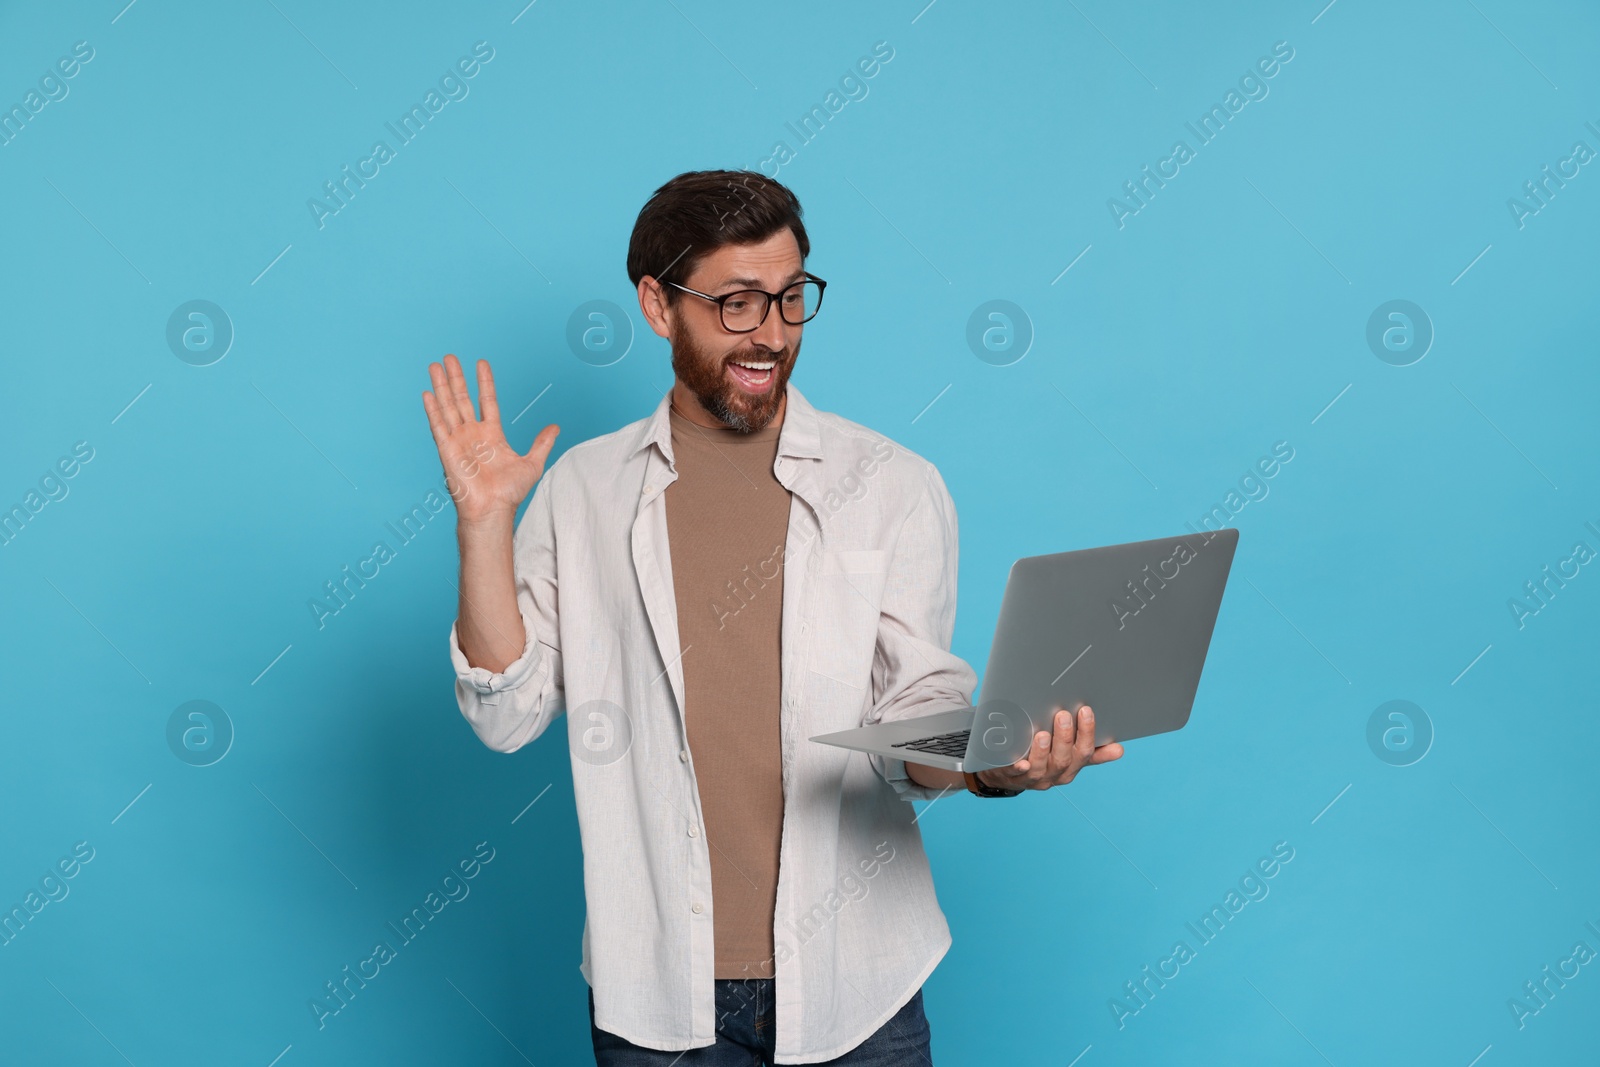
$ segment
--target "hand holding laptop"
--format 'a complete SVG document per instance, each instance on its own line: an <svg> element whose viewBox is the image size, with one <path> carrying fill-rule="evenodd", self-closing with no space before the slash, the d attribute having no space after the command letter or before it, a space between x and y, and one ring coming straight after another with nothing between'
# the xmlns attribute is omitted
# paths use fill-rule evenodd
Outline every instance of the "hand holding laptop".
<svg viewBox="0 0 1600 1067"><path fill-rule="evenodd" d="M981 784L1004 789L1042 789L1071 781L1082 767L1120 759L1123 741L1180 729L1188 721L1239 536L1235 528L1018 559L1010 569L978 705L907 717L811 737L813 741L946 770L984 774ZM1089 707L1091 700L1104 711L1098 722Z"/></svg>
<svg viewBox="0 0 1600 1067"><path fill-rule="evenodd" d="M1029 752L1010 765L976 772L983 785L1007 789L1044 789L1070 783L1082 768L1118 760L1123 754L1123 747L1118 741L1096 747L1093 710L1086 705L1080 708L1075 722L1072 713L1063 709L1056 712L1053 734L1041 731L1036 734Z"/></svg>

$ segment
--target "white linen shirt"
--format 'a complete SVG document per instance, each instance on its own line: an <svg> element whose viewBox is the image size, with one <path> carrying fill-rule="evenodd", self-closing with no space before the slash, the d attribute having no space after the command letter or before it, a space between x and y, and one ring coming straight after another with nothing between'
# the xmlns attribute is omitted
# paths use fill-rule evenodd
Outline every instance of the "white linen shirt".
<svg viewBox="0 0 1600 1067"><path fill-rule="evenodd" d="M952 944L909 800L942 795L908 780L904 762L809 741L817 734L968 706L977 679L970 665L950 652L956 606L957 522L952 499L933 464L859 424L812 407L791 382L773 470L792 495L782 574L781 733L784 807L774 929L776 1061L809 1064L837 1058L867 1039L912 997ZM712 1045L716 1038L711 865L685 720L680 644L663 492L675 479L667 394L650 417L572 447L546 470L514 535L514 569L526 646L499 674L468 664L451 626L450 649L459 708L484 745L508 754L539 737L564 710L582 845L586 904L580 971L593 990L596 1025L641 1046L672 1051Z"/></svg>

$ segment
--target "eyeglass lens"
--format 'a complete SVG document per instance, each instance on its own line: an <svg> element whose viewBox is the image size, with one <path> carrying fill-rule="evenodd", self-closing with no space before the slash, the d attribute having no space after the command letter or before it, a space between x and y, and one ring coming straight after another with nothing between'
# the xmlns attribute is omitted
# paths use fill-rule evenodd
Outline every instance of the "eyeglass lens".
<svg viewBox="0 0 1600 1067"><path fill-rule="evenodd" d="M722 301L722 318L725 327L733 331L752 331L763 321L769 300L767 294L754 290L732 293ZM806 281L792 286L784 291L780 300L780 311L785 322L797 325L809 320L817 311L821 297L821 287L814 282Z"/></svg>

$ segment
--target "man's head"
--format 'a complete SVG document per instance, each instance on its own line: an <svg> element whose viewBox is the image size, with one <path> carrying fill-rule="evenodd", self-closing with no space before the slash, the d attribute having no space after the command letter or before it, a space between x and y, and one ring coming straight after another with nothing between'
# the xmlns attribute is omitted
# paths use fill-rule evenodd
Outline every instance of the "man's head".
<svg viewBox="0 0 1600 1067"><path fill-rule="evenodd" d="M687 417L708 426L719 425L749 433L763 428L782 415L786 385L798 356L803 326L790 324L775 301L758 327L746 333L728 328L726 319L738 322L731 306L726 316L715 301L686 292L679 285L715 297L750 288L778 294L804 279L803 267L810 248L797 198L785 186L756 172L720 170L682 173L658 189L640 212L631 237L627 262L630 280L636 285L643 315L657 334L670 340L675 376L674 401Z"/></svg>

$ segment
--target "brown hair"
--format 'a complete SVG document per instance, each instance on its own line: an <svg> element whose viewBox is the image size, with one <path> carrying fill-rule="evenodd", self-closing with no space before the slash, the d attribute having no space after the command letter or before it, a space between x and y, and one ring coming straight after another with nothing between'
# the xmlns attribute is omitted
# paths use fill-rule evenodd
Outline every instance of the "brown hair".
<svg viewBox="0 0 1600 1067"><path fill-rule="evenodd" d="M707 170L681 173L658 188L638 214L629 243L626 269L635 288L645 275L682 283L709 253L724 245L762 242L786 226L794 233L803 262L810 252L799 200L786 186L758 172L747 170ZM667 302L672 304L681 291L665 286Z"/></svg>

